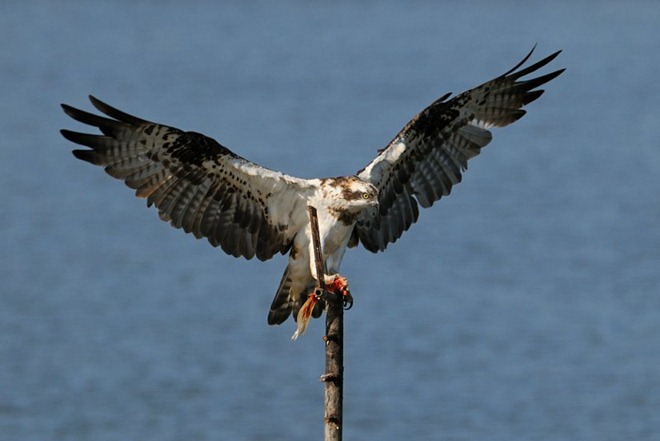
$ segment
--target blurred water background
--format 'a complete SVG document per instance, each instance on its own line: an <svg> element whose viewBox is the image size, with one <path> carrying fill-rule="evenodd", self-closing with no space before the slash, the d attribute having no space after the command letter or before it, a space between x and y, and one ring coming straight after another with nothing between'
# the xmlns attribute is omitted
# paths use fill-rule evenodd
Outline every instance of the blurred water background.
<svg viewBox="0 0 660 441"><path fill-rule="evenodd" d="M245 157L272 168L303 177L349 175L365 165L413 115L446 91L459 92L507 71L538 42L535 59L564 48L554 67L568 67L516 125L495 131L494 138L449 197L420 216L420 221L384 254L373 255L361 249L348 252L343 267L357 302L346 318L345 440L660 440L660 148L657 136L660 112L660 4L654 1L496 2L355 2L351 3L164 1L6 1L0 7L0 133L0 440L306 440L322 438L323 394L318 378L323 369L322 321L313 322L305 338L291 343L292 323L268 328L265 315L287 260L283 256L266 263L238 260L159 221L155 212L99 169L75 160L59 128L81 129L60 111L59 102L90 109L86 96L91 93L132 114L211 135Z"/></svg>

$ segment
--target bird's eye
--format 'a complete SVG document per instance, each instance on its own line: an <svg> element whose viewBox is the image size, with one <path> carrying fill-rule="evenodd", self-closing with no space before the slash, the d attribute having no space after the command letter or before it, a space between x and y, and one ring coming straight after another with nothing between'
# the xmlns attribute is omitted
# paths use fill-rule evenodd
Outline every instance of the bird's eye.
<svg viewBox="0 0 660 441"><path fill-rule="evenodd" d="M362 193L362 198L364 199L368 199L370 198L370 194L365 192L366 193Z"/></svg>

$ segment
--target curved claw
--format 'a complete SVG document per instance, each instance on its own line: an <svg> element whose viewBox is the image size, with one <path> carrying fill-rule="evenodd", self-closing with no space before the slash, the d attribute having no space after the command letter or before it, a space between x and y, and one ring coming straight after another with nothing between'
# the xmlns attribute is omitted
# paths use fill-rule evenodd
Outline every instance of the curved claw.
<svg viewBox="0 0 660 441"><path fill-rule="evenodd" d="M346 290L344 294L343 301L343 307L345 311L350 310L353 306L354 301L352 296L348 290Z"/></svg>
<svg viewBox="0 0 660 441"><path fill-rule="evenodd" d="M344 310L349 310L353 305L353 298L348 288L348 284L347 279L337 274L331 276L327 276L326 281L326 289L327 289L342 297L342 302Z"/></svg>

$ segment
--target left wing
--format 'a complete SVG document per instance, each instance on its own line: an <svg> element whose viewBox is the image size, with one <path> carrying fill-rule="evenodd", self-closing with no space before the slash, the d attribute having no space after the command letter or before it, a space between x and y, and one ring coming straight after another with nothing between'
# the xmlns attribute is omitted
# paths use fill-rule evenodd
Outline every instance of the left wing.
<svg viewBox="0 0 660 441"><path fill-rule="evenodd" d="M358 177L375 185L379 190L379 207L363 211L354 229L351 245L355 246L359 241L371 252L383 251L389 243L393 243L417 220L419 213L418 204L425 208L429 207L443 196L450 194L452 186L461 181L463 171L467 169L468 160L480 153L480 149L489 143L492 137L488 128L506 126L520 119L526 112L522 108L542 95L543 90L533 90L563 73L562 69L528 80L519 80L524 76L534 72L551 62L561 51L557 52L526 68L518 70L531 56L533 49L524 59L508 72L475 88L462 93L447 101L450 94L444 95L413 118L375 159L358 173Z"/></svg>
<svg viewBox="0 0 660 441"><path fill-rule="evenodd" d="M306 199L317 190L319 180L307 180L286 175L260 166L237 155L216 141L199 133L180 130L176 128L143 120L118 110L90 96L91 103L106 116L101 116L63 105L64 111L75 120L99 128L102 134L90 134L61 130L62 135L69 140L90 148L72 151L77 158L104 167L108 174L125 182L127 186L136 190L136 195L147 199L148 206L155 205L162 220L199 238L206 237L213 246L220 246L227 253L237 257L268 259L277 253L284 253L289 250L295 235L307 222Z"/></svg>

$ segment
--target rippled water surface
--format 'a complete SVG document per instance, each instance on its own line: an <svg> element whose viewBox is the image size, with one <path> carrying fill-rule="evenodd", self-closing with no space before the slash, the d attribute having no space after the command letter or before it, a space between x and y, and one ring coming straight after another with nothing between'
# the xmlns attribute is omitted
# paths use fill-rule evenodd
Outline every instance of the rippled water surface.
<svg viewBox="0 0 660 441"><path fill-rule="evenodd" d="M278 328L266 326L266 313L287 259L280 257L266 263L238 260L159 221L155 212L100 170L75 160L59 128L81 129L58 109L60 101L88 109L86 95L91 93L131 113L213 136L242 155L266 166L304 177L350 174L365 165L416 112L447 91L459 92L508 70L537 42L537 57L564 48L555 66L568 68L520 122L499 131L450 196L420 215L420 221L383 255L351 249L343 264L357 302L346 316L345 439L550 440L660 440L660 148L658 144L660 45L657 35L660 7L654 2L491 3L359 2L349 5L313 5L306 2L160 2L6 1L0 8L1 145L0 150L0 440L306 440L322 438L322 322L315 321L305 338L291 343L292 321Z"/></svg>

